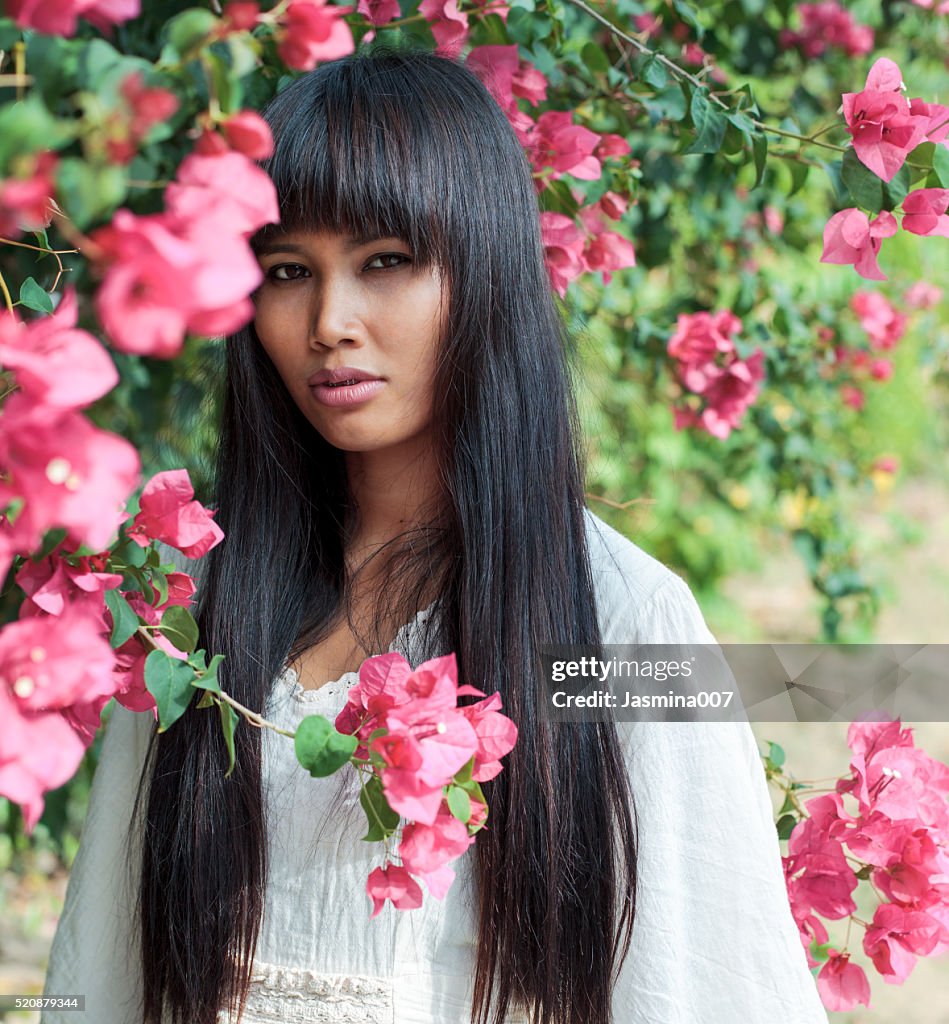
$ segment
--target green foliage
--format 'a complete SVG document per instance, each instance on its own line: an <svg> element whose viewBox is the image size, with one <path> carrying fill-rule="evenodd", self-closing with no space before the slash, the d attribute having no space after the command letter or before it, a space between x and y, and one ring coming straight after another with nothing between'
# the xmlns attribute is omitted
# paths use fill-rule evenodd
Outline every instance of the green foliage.
<svg viewBox="0 0 949 1024"><path fill-rule="evenodd" d="M352 756L358 744L357 737L340 734L325 717L320 715L308 715L299 724L295 732L294 741L296 755L299 762L314 777L323 777L333 774Z"/></svg>

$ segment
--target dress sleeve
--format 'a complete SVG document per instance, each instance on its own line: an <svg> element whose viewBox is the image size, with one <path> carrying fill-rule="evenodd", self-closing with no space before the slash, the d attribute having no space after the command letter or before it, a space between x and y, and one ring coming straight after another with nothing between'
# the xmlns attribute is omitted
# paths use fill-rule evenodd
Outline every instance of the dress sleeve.
<svg viewBox="0 0 949 1024"><path fill-rule="evenodd" d="M140 830L135 830L130 848L128 834L137 787L155 723L152 715L116 705L105 728L100 758L92 781L88 810L50 955L44 990L46 996L85 995L85 1010L44 1010L40 1024L140 1024L142 1017L142 988L136 908L140 850Z"/></svg>
<svg viewBox="0 0 949 1024"><path fill-rule="evenodd" d="M753 734L747 722L617 722L617 727L629 774L639 836L637 899L632 942L613 993L613 1016L617 1024L775 1024L828 1024L790 912L767 785ZM715 643L690 590L683 580L667 569L650 597L636 608L615 584L608 590L602 613L604 643Z"/></svg>

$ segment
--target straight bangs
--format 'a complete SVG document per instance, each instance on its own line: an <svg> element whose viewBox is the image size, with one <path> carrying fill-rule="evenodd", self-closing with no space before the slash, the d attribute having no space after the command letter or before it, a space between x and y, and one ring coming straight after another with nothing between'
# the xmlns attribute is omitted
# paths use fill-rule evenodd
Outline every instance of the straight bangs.
<svg viewBox="0 0 949 1024"><path fill-rule="evenodd" d="M433 199L452 195L451 180L458 177L445 155L451 150L447 139L439 138L439 118L432 118L428 103L419 103L418 83L400 72L398 59L390 66L343 59L339 64L297 79L271 101L263 114L274 134L275 154L259 164L273 180L280 202L280 223L263 226L250 242L256 248L275 236L298 231L344 231L356 238L398 237L411 246L417 265L444 267L447 262L447 226L443 211L433 205Z"/></svg>

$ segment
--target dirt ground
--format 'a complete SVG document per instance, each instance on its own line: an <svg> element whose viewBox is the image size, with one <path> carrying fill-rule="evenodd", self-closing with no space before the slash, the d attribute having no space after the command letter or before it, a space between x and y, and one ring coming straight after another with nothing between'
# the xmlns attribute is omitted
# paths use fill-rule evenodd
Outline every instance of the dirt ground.
<svg viewBox="0 0 949 1024"><path fill-rule="evenodd" d="M949 487L922 483L904 486L889 498L866 510L860 521L863 535L877 540L868 568L878 572L891 589L891 596L879 620L878 641L893 643L945 643L949 621ZM0 880L0 993L41 993L48 950L65 892L66 877L51 864L40 863L32 874L19 878L8 875ZM806 641L813 637L817 605L798 558L789 548L774 550L762 571L730 579L723 590L746 610L755 635L732 635L710 615L709 624L720 642L758 640ZM888 986L871 971L871 1007L846 1014L829 1014L835 1024L949 1024L949 955L921 961L903 986ZM766 723L753 726L758 739L778 742L786 749L788 769L799 778L820 778L844 773L849 760L845 725ZM949 723L914 723L916 741L933 756L949 763ZM893 515L917 526L918 542L906 547ZM10 1024L36 1024L38 1014L0 1014Z"/></svg>

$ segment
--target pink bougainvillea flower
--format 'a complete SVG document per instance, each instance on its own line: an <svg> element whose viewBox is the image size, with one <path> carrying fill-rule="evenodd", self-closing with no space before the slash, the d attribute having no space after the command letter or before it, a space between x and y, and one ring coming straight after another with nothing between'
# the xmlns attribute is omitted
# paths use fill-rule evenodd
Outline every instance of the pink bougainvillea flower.
<svg viewBox="0 0 949 1024"><path fill-rule="evenodd" d="M382 909L387 899L391 900L396 909L403 910L415 909L421 905L423 896L421 888L418 883L402 865L389 864L385 867L373 869L367 880L367 892L373 903L374 908L370 919L376 916Z"/></svg>
<svg viewBox="0 0 949 1024"><path fill-rule="evenodd" d="M339 6L318 0L293 0L278 21L279 28L276 36L278 53L281 59L288 67L305 71L312 70L319 61L332 60L353 52L355 47L352 33L343 16L353 10L353 6Z"/></svg>
<svg viewBox="0 0 949 1024"><path fill-rule="evenodd" d="M729 310L722 310L717 312L701 311L692 314L682 313L678 315L676 328L667 345L669 355L687 365L711 363L719 353L731 353L735 351L733 336L741 331L743 322Z"/></svg>
<svg viewBox="0 0 949 1024"><path fill-rule="evenodd" d="M555 178L566 172L581 180L594 180L600 178L602 171L600 160L593 154L600 141L599 135L582 125L574 123L574 114L570 111L546 111L538 119L532 160L536 169L552 168Z"/></svg>
<svg viewBox="0 0 949 1024"><path fill-rule="evenodd" d="M131 110L130 132L135 140L142 140L153 126L170 118L178 109L179 101L175 94L163 88L145 86L143 72L137 71L126 76L121 82L120 92Z"/></svg>
<svg viewBox="0 0 949 1024"><path fill-rule="evenodd" d="M21 606L20 616L41 614L56 616L63 614L67 607L84 607L101 619L104 627L104 591L121 585L123 578L121 574L102 571L96 567L94 556L83 556L75 566L56 552L37 562L27 558L16 572L15 580L26 596Z"/></svg>
<svg viewBox="0 0 949 1024"><path fill-rule="evenodd" d="M457 0L423 0L419 5L418 10L428 22L436 42L436 52L448 56L454 56L459 54L468 36L468 21L467 14L459 10Z"/></svg>
<svg viewBox="0 0 949 1024"><path fill-rule="evenodd" d="M850 307L857 316L870 341L872 347L884 350L892 349L904 335L908 320L907 315L898 311L885 296L878 292L856 291L851 298Z"/></svg>
<svg viewBox="0 0 949 1024"><path fill-rule="evenodd" d="M620 234L606 230L602 230L587 242L584 252L584 258L589 270L602 272L604 282L608 284L614 271L636 265L635 251L631 242Z"/></svg>
<svg viewBox="0 0 949 1024"><path fill-rule="evenodd" d="M37 404L26 395L18 392L9 396L0 410L0 460L8 477L0 482L0 507L20 497L25 503L14 526L18 542L28 544L27 551L38 546L47 530L60 526L68 528L66 544L73 548L82 543L98 551L111 545L124 517L125 502L139 480L140 463L137 451L126 439L96 428L80 413Z"/></svg>
<svg viewBox="0 0 949 1024"><path fill-rule="evenodd" d="M574 220L563 214L544 210L541 214L542 235L545 251L546 262L553 288L564 297L568 284L586 270L584 255L585 239L583 233Z"/></svg>
<svg viewBox="0 0 949 1024"><path fill-rule="evenodd" d="M383 789L390 807L408 819L426 824L433 824L441 802L442 788L474 755L479 747L476 732L460 710L441 709L436 702L419 698L386 713L385 723L389 734L370 742L370 748L383 756L388 766L381 771Z"/></svg>
<svg viewBox="0 0 949 1024"><path fill-rule="evenodd" d="M54 207L53 197L55 193L55 172L59 156L52 152L39 152L31 158L23 158L23 162L28 169L18 177L0 180L0 234L16 238L24 230L39 230L47 228L51 223Z"/></svg>
<svg viewBox="0 0 949 1024"><path fill-rule="evenodd" d="M359 0L357 8L358 12L364 15L373 25L382 26L400 17L401 12L398 0Z"/></svg>
<svg viewBox="0 0 949 1024"><path fill-rule="evenodd" d="M170 545L189 558L200 558L225 538L223 532L213 519L213 514L194 498L194 492L187 470L182 469L161 472L152 477L143 489L139 509L127 534L145 547L153 539Z"/></svg>
<svg viewBox="0 0 949 1024"><path fill-rule="evenodd" d="M949 134L949 107L939 104L930 104L917 97L910 100L911 113L925 122L926 140L933 142L944 142Z"/></svg>
<svg viewBox="0 0 949 1024"><path fill-rule="evenodd" d="M932 953L940 939L945 939L948 933L940 922L927 913L892 904L885 903L876 907L871 926L865 933L863 943L864 949L885 981L895 984L902 984L913 970L918 958Z"/></svg>
<svg viewBox="0 0 949 1024"><path fill-rule="evenodd" d="M179 166L175 179L165 190L166 209L187 223L197 220L220 223L226 234L247 237L265 224L279 221L279 211L275 189L269 176L243 153L229 152L210 156L191 154Z"/></svg>
<svg viewBox="0 0 949 1024"><path fill-rule="evenodd" d="M899 228L896 219L890 211L882 211L871 223L866 213L856 208L848 208L834 214L825 225L823 233L823 249L820 262L836 264L852 264L857 273L865 278L875 280L887 280L876 261L883 238L893 236Z"/></svg>
<svg viewBox="0 0 949 1024"><path fill-rule="evenodd" d="M90 334L75 327L77 319L77 302L75 290L72 286L65 288L62 299L52 315L41 317L26 325L4 310L0 314L0 362L7 370L13 370L20 389L37 401L64 409L83 407L103 396L116 386L120 377L111 358L99 341Z"/></svg>
<svg viewBox="0 0 949 1024"><path fill-rule="evenodd" d="M274 141L269 124L258 114L249 110L243 110L224 120L221 124L222 133L232 149L254 160L268 159L274 151Z"/></svg>
<svg viewBox="0 0 949 1024"><path fill-rule="evenodd" d="M909 102L902 94L902 82L900 68L889 58L880 58L871 66L863 92L843 94L843 110L847 126L853 138L854 151L861 162L883 180L889 182L900 169L911 151L926 138L929 122L928 117L913 114Z"/></svg>
<svg viewBox="0 0 949 1024"><path fill-rule="evenodd" d="M112 672L114 661L113 651L101 631L101 619L80 608L68 608L54 619L42 614L8 623L0 629L0 685L9 688L20 708L32 711L64 708L80 700L113 694L115 687Z"/></svg>
<svg viewBox="0 0 949 1024"><path fill-rule="evenodd" d="M31 833L42 814L44 805L43 794L62 785L74 775L88 745L59 710L33 711L19 706L19 702L8 685L0 685L0 716L4 724L0 734L0 794L21 806L26 834Z"/></svg>
<svg viewBox="0 0 949 1024"><path fill-rule="evenodd" d="M764 351L759 348L746 360L734 358L712 375L701 393L706 406L698 416L698 424L710 434L721 439L727 438L732 430L737 428L743 415L757 397L760 383L764 378Z"/></svg>
<svg viewBox="0 0 949 1024"><path fill-rule="evenodd" d="M486 781L496 776L501 770L500 758L512 750L516 742L518 733L517 726L506 716L499 713L501 702L500 694L496 692L483 700L460 709L474 729L477 739L477 747L472 778L478 782Z"/></svg>
<svg viewBox="0 0 949 1024"><path fill-rule="evenodd" d="M597 157L601 159L605 159L611 157L628 155L631 151L631 147L625 138L617 134L608 134L600 135L599 140L595 148L594 152Z"/></svg>
<svg viewBox="0 0 949 1024"><path fill-rule="evenodd" d="M805 819L794 828L789 840L786 873L793 904L832 920L843 918L854 912L856 905L851 895L858 885L858 879L846 859L840 841L832 839L809 819Z"/></svg>
<svg viewBox="0 0 949 1024"><path fill-rule="evenodd" d="M443 807L430 825L414 822L405 826L398 851L403 864L412 874L421 875L437 870L463 854L474 841L474 836L469 836L467 827Z"/></svg>
<svg viewBox="0 0 949 1024"><path fill-rule="evenodd" d="M869 983L862 968L850 962L850 955L830 948L828 959L819 972L817 978L817 986L823 1003L826 1008L833 1011L849 1011L859 1004L869 1005L870 992Z"/></svg>
<svg viewBox="0 0 949 1024"><path fill-rule="evenodd" d="M223 12L223 22L227 33L252 30L259 20L260 12L258 4L252 0L235 0L224 5Z"/></svg>
<svg viewBox="0 0 949 1024"><path fill-rule="evenodd" d="M933 188L916 189L906 196L902 205L903 213L902 226L904 230L923 236L936 235L949 237L949 216L946 212L949 207L949 189Z"/></svg>
<svg viewBox="0 0 949 1024"><path fill-rule="evenodd" d="M112 343L122 351L168 358L179 353L185 333L191 293L189 271L197 261L193 248L177 234L177 223L166 214L139 216L126 209L119 209L110 224L91 233L91 240L97 248L97 262L108 267L95 298L96 312Z"/></svg>
<svg viewBox="0 0 949 1024"><path fill-rule="evenodd" d="M112 26L137 17L140 12L140 0L46 0L7 0L6 13L22 28L31 28L45 34L68 37L76 34L78 17L83 17L105 34L109 33Z"/></svg>
<svg viewBox="0 0 949 1024"><path fill-rule="evenodd" d="M943 290L937 286L925 281L918 281L909 287L903 294L903 300L908 307L919 309L927 309L938 305L943 296Z"/></svg>
<svg viewBox="0 0 949 1024"><path fill-rule="evenodd" d="M254 315L250 294L263 277L246 239L246 235L278 215L274 187L268 176L243 155L232 151L217 156L192 155L183 162L184 179L166 190L167 204L175 211L140 217L124 209L117 211L111 224L92 233L98 261L108 267L95 299L98 316L114 345L121 350L163 358L179 354L186 330L211 335L237 329ZM229 175L228 184L215 191L213 183L218 175ZM246 191L238 196L233 191L243 183Z"/></svg>
<svg viewBox="0 0 949 1024"><path fill-rule="evenodd" d="M834 0L822 0L816 3L800 3L796 8L802 22L802 31L783 29L779 34L779 44L782 49L798 48L809 58L821 56L829 46L840 49L850 56L860 56L873 51L874 33L872 28L854 21L850 13Z"/></svg>

